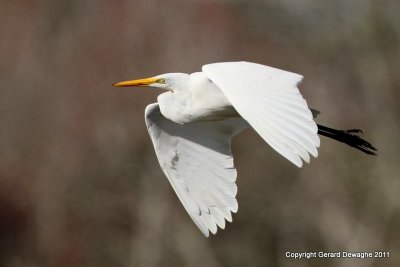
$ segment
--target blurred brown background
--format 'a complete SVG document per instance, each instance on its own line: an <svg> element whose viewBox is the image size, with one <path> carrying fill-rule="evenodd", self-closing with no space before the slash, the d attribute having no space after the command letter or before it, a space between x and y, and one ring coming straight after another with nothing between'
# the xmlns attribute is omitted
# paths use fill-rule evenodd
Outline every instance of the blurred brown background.
<svg viewBox="0 0 400 267"><path fill-rule="evenodd" d="M25 266L270 266L400 266L400 92L400 1L347 0L325 1L308 0L262 1L182 1L143 0L139 1L71 0L0 0L0 266L14 267ZM379 149L379 157L371 157L322 137L319 157L303 168L298 169L276 153L251 129L234 139L235 162L238 169L239 211L226 229L207 239L203 237L184 210L158 165L143 119L145 106L155 101L160 90L117 89L110 86L112 82L171 72L195 72L205 63L239 60L252 61L300 73L306 77L300 88L310 106L323 111L317 122L336 128L363 128L366 138ZM326 259L294 260L285 257L285 251L377 251L390 251L390 259Z"/></svg>

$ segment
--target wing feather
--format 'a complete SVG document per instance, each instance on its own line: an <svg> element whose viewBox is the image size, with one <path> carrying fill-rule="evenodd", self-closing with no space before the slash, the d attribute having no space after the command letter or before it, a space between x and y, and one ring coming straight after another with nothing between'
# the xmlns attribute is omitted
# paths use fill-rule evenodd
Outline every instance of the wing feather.
<svg viewBox="0 0 400 267"><path fill-rule="evenodd" d="M311 155L317 158L318 154L317 149L321 143L318 134L318 128L313 119L313 115L307 104L306 100L301 95L297 87L301 83L303 76L293 73L270 67L254 63L244 62L227 62L204 65L202 69L205 74L220 88L237 111L256 131L267 143L279 153L300 168L304 161L308 163Z"/></svg>
<svg viewBox="0 0 400 267"><path fill-rule="evenodd" d="M189 215L204 235L208 236L210 231L214 235L217 231L217 226L225 229L225 220L232 222L231 212L237 212L238 204L236 199L237 187L235 183L237 174L234 166L231 150L231 137L248 127L248 123L243 118L233 118L222 121L212 122L196 122L185 124L178 124L171 121L162 116L158 104L150 104L145 110L145 118L148 130L153 143L158 160L162 169Z"/></svg>

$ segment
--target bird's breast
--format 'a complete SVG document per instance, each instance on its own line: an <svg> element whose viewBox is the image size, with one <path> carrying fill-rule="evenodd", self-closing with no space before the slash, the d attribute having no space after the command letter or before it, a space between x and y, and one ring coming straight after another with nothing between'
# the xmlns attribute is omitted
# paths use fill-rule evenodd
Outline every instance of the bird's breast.
<svg viewBox="0 0 400 267"><path fill-rule="evenodd" d="M158 97L161 113L167 118L178 123L186 123L198 121L222 120L231 117L237 117L238 114L229 101L218 86L217 86L201 72L197 72L190 75L189 81L186 87L180 91L163 93Z"/></svg>

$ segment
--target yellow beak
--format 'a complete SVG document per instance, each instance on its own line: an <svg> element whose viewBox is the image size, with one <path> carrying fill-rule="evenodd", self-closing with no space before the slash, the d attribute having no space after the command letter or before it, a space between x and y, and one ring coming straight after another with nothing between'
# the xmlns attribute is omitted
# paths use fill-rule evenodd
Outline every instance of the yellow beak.
<svg viewBox="0 0 400 267"><path fill-rule="evenodd" d="M134 80L124 81L112 84L114 85L112 86L121 87L138 86L145 86L150 85L156 82L157 80L157 78L151 77L152 78L147 78Z"/></svg>

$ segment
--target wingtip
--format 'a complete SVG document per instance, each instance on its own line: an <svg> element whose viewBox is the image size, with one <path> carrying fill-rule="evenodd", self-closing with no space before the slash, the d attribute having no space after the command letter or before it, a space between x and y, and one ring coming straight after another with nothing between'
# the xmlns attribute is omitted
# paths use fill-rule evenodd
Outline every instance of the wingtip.
<svg viewBox="0 0 400 267"><path fill-rule="evenodd" d="M303 162L299 157L299 161L294 162L294 161L291 162L299 168L302 168L303 166Z"/></svg>

